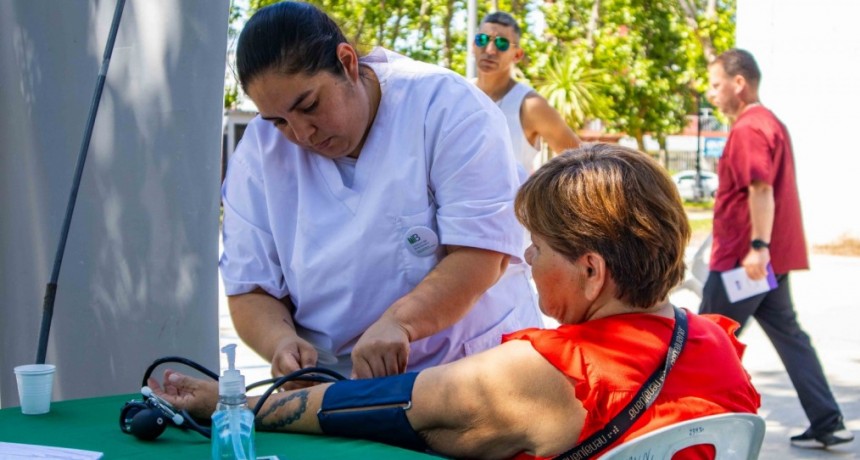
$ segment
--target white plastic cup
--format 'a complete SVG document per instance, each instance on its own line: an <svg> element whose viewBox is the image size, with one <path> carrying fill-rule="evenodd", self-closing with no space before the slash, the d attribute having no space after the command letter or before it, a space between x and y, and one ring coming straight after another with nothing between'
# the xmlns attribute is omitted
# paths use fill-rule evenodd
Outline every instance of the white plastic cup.
<svg viewBox="0 0 860 460"><path fill-rule="evenodd" d="M55 365L49 364L31 364L18 366L14 368L17 382L20 405L23 414L32 415L45 414L49 412L52 395L53 382L55 371Z"/></svg>

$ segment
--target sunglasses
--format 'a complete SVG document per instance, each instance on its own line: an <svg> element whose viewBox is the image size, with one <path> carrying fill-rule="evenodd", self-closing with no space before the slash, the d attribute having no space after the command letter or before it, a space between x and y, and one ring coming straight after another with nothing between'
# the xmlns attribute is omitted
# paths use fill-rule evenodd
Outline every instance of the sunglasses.
<svg viewBox="0 0 860 460"><path fill-rule="evenodd" d="M498 51L503 52L507 51L511 45L511 41L505 37L497 36L493 39L494 45ZM481 48L485 48L490 42L490 35L483 33L478 33L475 37L474 42L477 47Z"/></svg>

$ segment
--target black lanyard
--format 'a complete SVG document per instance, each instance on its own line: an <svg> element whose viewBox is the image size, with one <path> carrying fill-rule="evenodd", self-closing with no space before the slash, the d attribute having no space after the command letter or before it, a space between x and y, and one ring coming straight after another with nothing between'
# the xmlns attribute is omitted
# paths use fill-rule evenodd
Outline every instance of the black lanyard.
<svg viewBox="0 0 860 460"><path fill-rule="evenodd" d="M607 425L573 448L557 456L553 460L579 460L590 459L601 452L629 429L642 414L656 399L661 389L668 373L677 360L684 346L687 336L687 316L685 311L673 306L675 314L675 323L664 366L656 370L643 385L635 396Z"/></svg>

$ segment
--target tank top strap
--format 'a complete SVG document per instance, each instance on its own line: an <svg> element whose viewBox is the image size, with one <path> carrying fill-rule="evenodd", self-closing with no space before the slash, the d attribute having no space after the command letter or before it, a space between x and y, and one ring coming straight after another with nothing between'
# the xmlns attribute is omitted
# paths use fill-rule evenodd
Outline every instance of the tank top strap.
<svg viewBox="0 0 860 460"><path fill-rule="evenodd" d="M530 93L534 91L531 87L518 81L505 95L502 99L496 102L502 110L507 112L507 109L514 109L518 112L525 97Z"/></svg>

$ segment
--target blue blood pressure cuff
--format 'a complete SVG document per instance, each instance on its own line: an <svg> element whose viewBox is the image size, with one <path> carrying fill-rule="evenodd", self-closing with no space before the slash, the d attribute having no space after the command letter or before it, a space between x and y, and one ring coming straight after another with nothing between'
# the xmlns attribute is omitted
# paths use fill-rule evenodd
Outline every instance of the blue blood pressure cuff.
<svg viewBox="0 0 860 460"><path fill-rule="evenodd" d="M324 434L345 437L367 439L420 451L428 450L427 444L412 427L406 416L406 411L412 406L412 390L418 373L413 372L405 374L380 378L339 381L330 386L324 394L322 405L317 414L321 429Z"/></svg>

